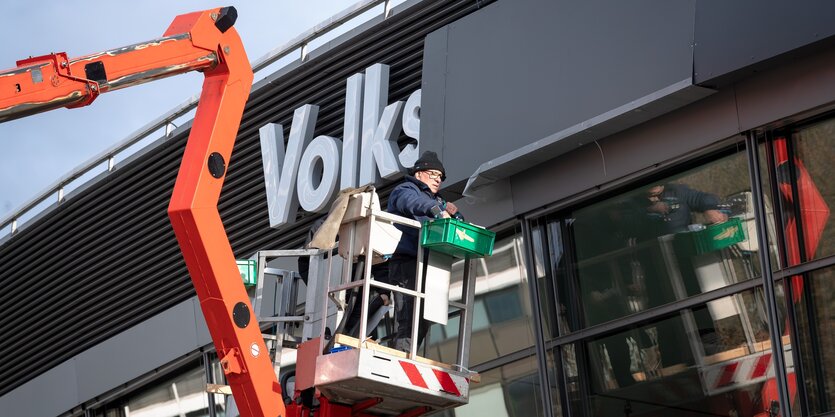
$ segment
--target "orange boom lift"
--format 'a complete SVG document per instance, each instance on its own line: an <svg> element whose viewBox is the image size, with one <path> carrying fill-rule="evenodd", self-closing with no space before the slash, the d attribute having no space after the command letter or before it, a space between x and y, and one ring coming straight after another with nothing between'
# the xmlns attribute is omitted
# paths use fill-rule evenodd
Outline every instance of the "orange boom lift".
<svg viewBox="0 0 835 417"><path fill-rule="evenodd" d="M321 326L320 338L313 337L298 345L300 358L293 401L285 407L279 382L217 208L219 197L254 75L234 25L238 12L232 6L177 16L160 39L71 59L63 52L17 61L17 68L0 72L0 123L54 109L82 107L92 103L99 94L190 71L201 71L205 77L199 102L168 209L168 213L187 266L220 362L242 417L370 417L384 415L415 417L439 409L455 407L468 403L470 381L478 380L478 374L467 369L475 283L469 274L471 257L491 256L494 236L489 238L489 247L470 248L465 262L461 302L449 302L460 317L456 365L448 365L416 356L416 346L407 354L362 339L342 338L340 350L324 349L325 326ZM372 253L372 227L367 226L364 233L355 231L372 222L397 222L420 228L420 223L380 211L374 192L367 192L368 204L356 198L354 215L340 225L351 228L350 239L343 239L351 260L363 250ZM364 279L353 280L349 271L342 286L330 287L330 276L316 278L324 281L316 287L323 297L363 285L366 299L361 302L362 309L367 308L371 284L422 299L429 298L419 287L414 291L371 280L369 264L364 266ZM447 279L454 254L435 255L435 279ZM328 321L328 308L316 309L316 301L305 305L320 316L317 323ZM279 322L287 317L269 317ZM440 300L449 296L441 290Z"/></svg>
<svg viewBox="0 0 835 417"><path fill-rule="evenodd" d="M74 108L89 105L99 94L190 71L201 71L205 76L201 95L169 207L168 212L224 371L242 416L274 417L286 415L280 388L250 302L240 278L235 259L217 209L217 204L244 108L252 85L253 73L240 38L233 26L238 14L232 6L177 16L161 38L150 41L71 59L63 52L17 61L17 68L0 72L0 123L61 107Z"/></svg>

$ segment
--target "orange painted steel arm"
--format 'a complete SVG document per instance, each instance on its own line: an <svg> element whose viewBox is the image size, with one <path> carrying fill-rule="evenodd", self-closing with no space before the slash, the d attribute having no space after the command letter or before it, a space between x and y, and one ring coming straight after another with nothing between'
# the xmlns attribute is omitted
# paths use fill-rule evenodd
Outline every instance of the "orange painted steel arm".
<svg viewBox="0 0 835 417"><path fill-rule="evenodd" d="M162 38L70 60L64 52L17 61L18 68L0 72L0 122L14 119L62 107L72 108L88 105L101 93L165 77L195 70L204 72L205 78L201 95L168 211L171 222L197 293L205 319L241 415L248 417L284 417L285 410L276 376L217 209L217 203L245 105L251 89L253 74L240 38L232 26L237 16L236 9L229 7L177 16Z"/></svg>
<svg viewBox="0 0 835 417"><path fill-rule="evenodd" d="M196 70L207 70L217 65L218 59L215 47L206 43L195 43L193 33L174 31L161 38L72 59L62 52L17 61L17 68L0 72L0 122L7 121L63 107L74 108L88 105L101 93L123 88L166 77Z"/></svg>
<svg viewBox="0 0 835 417"><path fill-rule="evenodd" d="M204 71L206 78L168 210L171 221L199 299L203 313L223 368L242 416L259 417L284 417L285 411L278 382L258 324L237 267L235 259L217 208L218 201L245 105L252 85L253 73L239 37L232 27L224 33L217 30L211 16L218 10L179 16L165 34L188 32L199 47L215 48L219 61L215 67Z"/></svg>

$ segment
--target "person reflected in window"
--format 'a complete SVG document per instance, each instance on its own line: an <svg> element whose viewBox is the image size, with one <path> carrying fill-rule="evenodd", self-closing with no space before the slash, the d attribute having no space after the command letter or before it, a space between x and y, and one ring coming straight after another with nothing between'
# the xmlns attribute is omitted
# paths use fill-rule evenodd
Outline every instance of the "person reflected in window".
<svg viewBox="0 0 835 417"><path fill-rule="evenodd" d="M662 230L666 233L676 233L688 231L688 226L693 222L693 212L702 213L707 223L712 224L727 221L727 215L719 210L720 201L716 195L696 190L684 184L667 183L669 184L651 186L646 193L648 202L646 210L651 219L658 221L663 225Z"/></svg>
<svg viewBox="0 0 835 417"><path fill-rule="evenodd" d="M705 226L697 222L695 215L700 213L705 224L724 223L729 218L720 209L720 198L714 194L698 190L679 182L651 185L639 199L643 208L643 221L639 221L636 235L639 243L639 258L647 279L647 298L650 306L658 306L701 292L693 263L692 237L688 236L688 232L701 230ZM680 318L662 321L657 327L660 352L663 366L693 363L691 352ZM715 338L715 327L712 319L704 308L693 312L700 335ZM686 294L675 294L672 279L680 279ZM668 243L673 250L674 262L665 257L661 248ZM661 237L675 233L675 237L665 243ZM706 353L711 354L711 347L705 346Z"/></svg>

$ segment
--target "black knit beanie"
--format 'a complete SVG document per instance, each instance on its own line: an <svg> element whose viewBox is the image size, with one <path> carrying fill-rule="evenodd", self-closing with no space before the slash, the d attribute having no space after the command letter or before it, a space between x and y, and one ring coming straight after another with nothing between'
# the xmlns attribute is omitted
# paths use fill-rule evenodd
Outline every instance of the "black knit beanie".
<svg viewBox="0 0 835 417"><path fill-rule="evenodd" d="M413 175L417 172L431 170L439 170L442 174L441 180L445 180L446 177L444 168L436 153L432 151L425 151L415 163L413 167L410 170L410 174Z"/></svg>

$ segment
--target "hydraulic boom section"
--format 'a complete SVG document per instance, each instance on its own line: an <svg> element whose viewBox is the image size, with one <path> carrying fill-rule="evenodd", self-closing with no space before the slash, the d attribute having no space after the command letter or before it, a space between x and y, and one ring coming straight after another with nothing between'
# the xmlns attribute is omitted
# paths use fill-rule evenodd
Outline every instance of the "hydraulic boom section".
<svg viewBox="0 0 835 417"><path fill-rule="evenodd" d="M56 53L17 61L17 68L0 72L0 123L62 107L73 108L89 105L99 94L190 71L202 71L206 77L169 207L168 212L198 296L209 330L241 415L251 417L282 417L285 412L277 379L251 305L237 269L236 262L217 209L217 204L244 108L252 86L253 73L239 36L233 26L238 14L232 6L177 16L160 39L71 59L64 53Z"/></svg>
<svg viewBox="0 0 835 417"><path fill-rule="evenodd" d="M0 122L7 121L63 107L72 108L89 105L101 93L131 86L157 79L196 70L203 70L215 67L219 61L216 49L206 43L198 44L191 33L178 31L183 27L172 26L164 37L119 48L71 59L64 51L17 61L17 68L0 72ZM224 20L233 19L228 11Z"/></svg>

